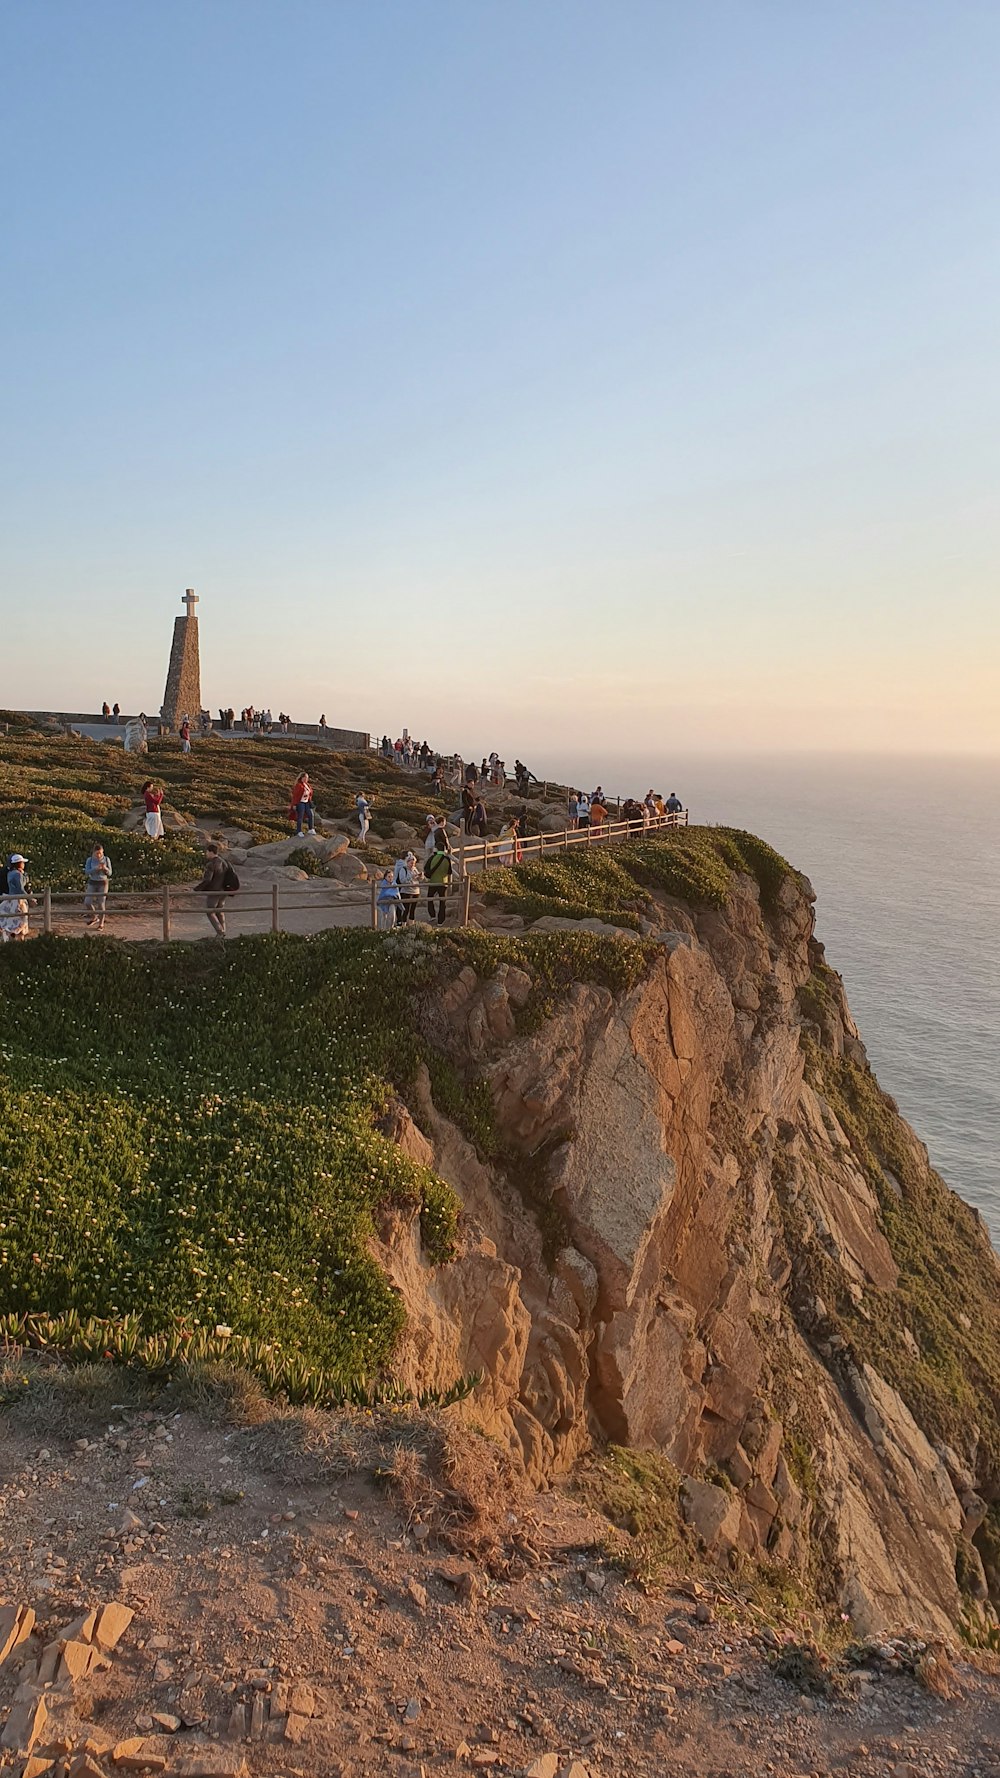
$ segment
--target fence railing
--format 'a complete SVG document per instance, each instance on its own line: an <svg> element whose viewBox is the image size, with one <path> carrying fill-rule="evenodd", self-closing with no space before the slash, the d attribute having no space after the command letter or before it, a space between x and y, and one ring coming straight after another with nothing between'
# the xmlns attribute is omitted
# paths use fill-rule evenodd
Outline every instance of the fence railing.
<svg viewBox="0 0 1000 1778"><path fill-rule="evenodd" d="M48 888L28 898L28 931L45 934L74 932L93 927L146 938L156 936L166 941L185 935L177 929L197 919L205 920L217 901L240 929L281 931L316 914L337 916L318 925L379 925L392 921L377 907L378 883L374 878L353 888L315 877L306 883L285 882L207 893L186 885L165 885L152 891L110 891L96 902L82 892L55 892ZM489 871L560 851L603 846L688 824L687 809L643 820L606 821L595 827L577 827L515 838L476 839L463 834L454 849L454 876L445 893L449 906L457 906L460 925L468 924L473 881ZM422 883L419 901L426 906L428 883Z"/></svg>

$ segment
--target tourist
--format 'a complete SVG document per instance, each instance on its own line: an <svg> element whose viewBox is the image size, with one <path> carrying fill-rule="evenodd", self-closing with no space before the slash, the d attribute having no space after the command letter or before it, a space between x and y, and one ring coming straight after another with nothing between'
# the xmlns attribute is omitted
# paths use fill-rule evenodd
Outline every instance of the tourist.
<svg viewBox="0 0 1000 1778"><path fill-rule="evenodd" d="M266 708L261 717L261 725L262 729L265 734L270 734L273 727L273 718L270 709Z"/></svg>
<svg viewBox="0 0 1000 1778"><path fill-rule="evenodd" d="M471 835L474 831L473 826L477 801L477 796L471 784L467 782L462 788L461 802L464 830L467 835Z"/></svg>
<svg viewBox="0 0 1000 1778"><path fill-rule="evenodd" d="M677 796L675 791L672 791L666 802L666 811L671 814L676 814L682 812L683 808L683 804Z"/></svg>
<svg viewBox="0 0 1000 1778"><path fill-rule="evenodd" d="M102 706L102 718L105 723L110 723L111 719L111 708L107 701L105 700Z"/></svg>
<svg viewBox="0 0 1000 1778"><path fill-rule="evenodd" d="M83 868L86 881L84 904L86 916L85 925L100 932L105 927L108 886L113 872L111 860L105 853L101 842L93 846L92 851Z"/></svg>
<svg viewBox="0 0 1000 1778"><path fill-rule="evenodd" d="M599 830L607 818L608 813L607 806L596 791L590 802L589 811L589 824L592 830Z"/></svg>
<svg viewBox="0 0 1000 1778"><path fill-rule="evenodd" d="M212 720L210 714L207 710L201 710L199 718L199 723L200 731L203 736L207 735L211 732L212 726Z"/></svg>
<svg viewBox="0 0 1000 1778"><path fill-rule="evenodd" d="M302 837L305 823L310 837L315 837L314 792L307 772L302 771L292 791L291 810L297 823L296 837Z"/></svg>
<svg viewBox="0 0 1000 1778"><path fill-rule="evenodd" d="M21 853L14 853L10 857L6 871L0 871L0 878L5 879L4 893L0 897L0 943L25 941L29 935L29 904L28 881L26 873L26 858Z"/></svg>
<svg viewBox="0 0 1000 1778"><path fill-rule="evenodd" d="M224 940L226 934L226 919L225 906L227 867L215 844L209 844L206 848L206 860L203 878L195 887L196 891L206 893L206 915L215 933Z"/></svg>
<svg viewBox="0 0 1000 1778"><path fill-rule="evenodd" d="M628 824L630 831L637 824L641 824L643 813L642 807L634 798L630 797L623 802L621 810L622 819Z"/></svg>
<svg viewBox="0 0 1000 1778"><path fill-rule="evenodd" d="M443 797L444 787L444 775L442 766L439 760L436 766L431 781L430 786L432 793L439 797Z"/></svg>
<svg viewBox="0 0 1000 1778"><path fill-rule="evenodd" d="M446 917L446 901L453 871L450 847L445 830L439 826L430 837L432 847L424 866L424 876L429 885L427 894L428 918L431 924L435 924L435 907L437 911L436 924L444 925Z"/></svg>
<svg viewBox="0 0 1000 1778"><path fill-rule="evenodd" d="M164 799L164 791L155 787L153 781L147 781L142 788L145 810L145 829L147 836L154 840L162 839L164 832L161 811L161 805Z"/></svg>
<svg viewBox="0 0 1000 1778"><path fill-rule="evenodd" d="M504 865L510 865L521 860L521 849L518 836L518 819L514 816L502 827L497 852L497 860Z"/></svg>
<svg viewBox="0 0 1000 1778"><path fill-rule="evenodd" d="M578 829L585 829L590 827L590 799L585 792L579 791L577 795L576 804L576 825Z"/></svg>
<svg viewBox="0 0 1000 1778"><path fill-rule="evenodd" d="M359 828L359 836L358 841L359 845L366 845L367 835L369 831L371 804L363 792L359 792L356 798L356 806Z"/></svg>
<svg viewBox="0 0 1000 1778"><path fill-rule="evenodd" d="M425 862L434 848L436 834L440 830L444 836L445 844L450 852L451 847L443 828L440 816L429 813L425 819L425 836L423 850Z"/></svg>
<svg viewBox="0 0 1000 1778"><path fill-rule="evenodd" d="M482 839L486 838L488 823L487 811L482 796L478 795L474 803L472 821L472 831L477 832Z"/></svg>
<svg viewBox="0 0 1000 1778"><path fill-rule="evenodd" d="M420 893L420 886L416 855L410 850L404 857L397 860L393 870L393 880L398 888L400 896L399 923L414 922Z"/></svg>
<svg viewBox="0 0 1000 1778"><path fill-rule="evenodd" d="M401 921L401 898L399 888L393 879L391 872L377 873L378 887L376 897L376 909L379 930L390 930Z"/></svg>
<svg viewBox="0 0 1000 1778"><path fill-rule="evenodd" d="M327 720L324 712L319 719L319 729L321 737L325 737L327 729Z"/></svg>
<svg viewBox="0 0 1000 1778"><path fill-rule="evenodd" d="M182 754L190 754L191 749L190 740L191 730L189 718L186 714L182 720L179 731L181 742L181 748Z"/></svg>
<svg viewBox="0 0 1000 1778"><path fill-rule="evenodd" d="M121 715L119 703L116 701L112 708L112 714L115 725L120 722L120 715Z"/></svg>

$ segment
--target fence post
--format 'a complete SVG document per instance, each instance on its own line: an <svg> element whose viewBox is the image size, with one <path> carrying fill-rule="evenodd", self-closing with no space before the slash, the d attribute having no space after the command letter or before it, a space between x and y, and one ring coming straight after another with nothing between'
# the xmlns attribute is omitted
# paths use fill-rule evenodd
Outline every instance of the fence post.
<svg viewBox="0 0 1000 1778"><path fill-rule="evenodd" d="M377 900L378 884L373 876L370 887L371 923L373 930L378 930L378 919Z"/></svg>
<svg viewBox="0 0 1000 1778"><path fill-rule="evenodd" d="M272 931L276 933L280 931L280 915L279 892L279 885L276 881L272 886L272 916L271 927Z"/></svg>
<svg viewBox="0 0 1000 1778"><path fill-rule="evenodd" d="M471 890L471 875L464 875L462 882L462 900L461 925L465 928L469 923Z"/></svg>
<svg viewBox="0 0 1000 1778"><path fill-rule="evenodd" d="M52 931L52 919L51 890L49 886L46 886L43 893L43 931L46 935L50 935Z"/></svg>
<svg viewBox="0 0 1000 1778"><path fill-rule="evenodd" d="M170 907L170 894L169 885L164 884L162 891L162 935L164 942L169 942L171 934Z"/></svg>

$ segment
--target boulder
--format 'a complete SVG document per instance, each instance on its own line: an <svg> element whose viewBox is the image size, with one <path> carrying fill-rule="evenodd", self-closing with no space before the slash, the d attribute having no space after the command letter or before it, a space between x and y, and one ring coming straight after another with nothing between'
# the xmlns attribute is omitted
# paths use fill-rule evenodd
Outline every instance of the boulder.
<svg viewBox="0 0 1000 1778"><path fill-rule="evenodd" d="M532 932L547 933L563 932L578 933L583 932L622 938L638 942L640 935L630 928L615 925L593 918L574 919L560 916L546 915L533 922L529 928Z"/></svg>

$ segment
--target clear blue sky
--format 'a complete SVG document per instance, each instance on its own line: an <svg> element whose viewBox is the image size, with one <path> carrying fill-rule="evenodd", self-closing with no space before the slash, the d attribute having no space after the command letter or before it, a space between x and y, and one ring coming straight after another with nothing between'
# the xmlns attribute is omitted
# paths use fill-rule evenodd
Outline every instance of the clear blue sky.
<svg viewBox="0 0 1000 1778"><path fill-rule="evenodd" d="M1000 748L1000 237L1000 6L911 0L688 0L266 0L31 0L0 16L3 284L2 624L0 706L159 707L172 621L186 584L200 592L205 701L261 705L521 754L608 733L617 746Z"/></svg>

